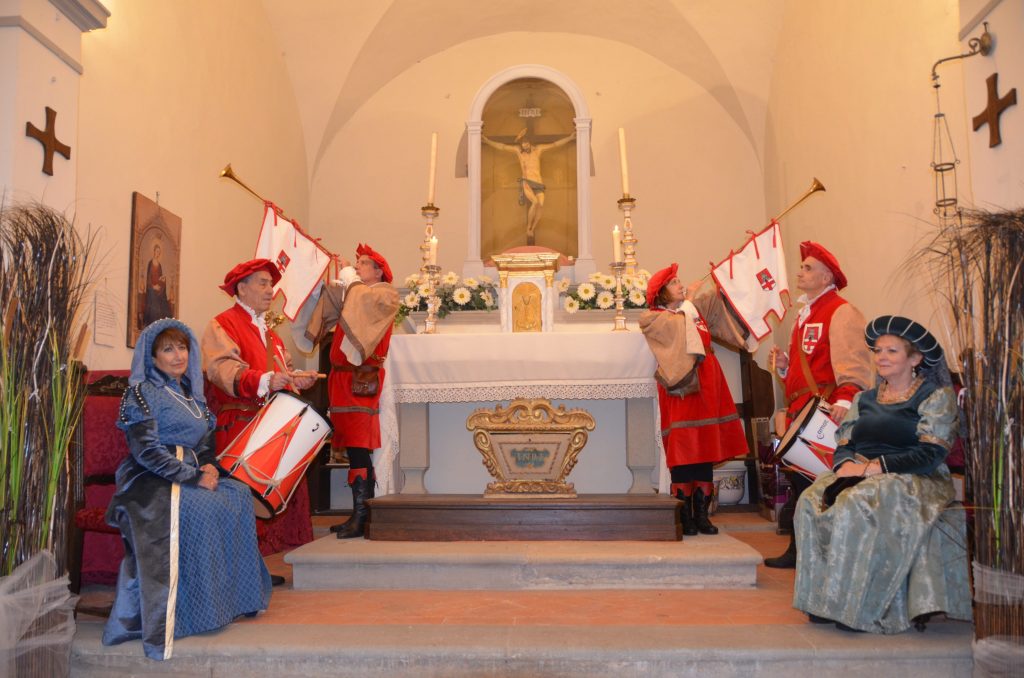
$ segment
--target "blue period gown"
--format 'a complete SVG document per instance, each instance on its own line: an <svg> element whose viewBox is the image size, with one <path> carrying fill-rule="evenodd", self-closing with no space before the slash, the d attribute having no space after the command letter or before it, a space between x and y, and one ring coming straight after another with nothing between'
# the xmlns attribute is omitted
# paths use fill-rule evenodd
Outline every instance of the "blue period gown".
<svg viewBox="0 0 1024 678"><path fill-rule="evenodd" d="M188 378L184 376L185 393L175 380L162 380L160 374L148 369L149 378L129 388L123 398L119 425L126 433L131 454L116 471L117 490L106 515L108 523L120 529L125 546L125 556L120 566L115 602L102 637L105 646L141 638L146 655L153 659L170 659L174 639L221 628L241 615L254 614L267 608L271 589L270 575L257 548L254 512L248 487L223 475L215 491L198 486L203 464L215 463L212 446L214 419L200 398L188 400Z"/></svg>

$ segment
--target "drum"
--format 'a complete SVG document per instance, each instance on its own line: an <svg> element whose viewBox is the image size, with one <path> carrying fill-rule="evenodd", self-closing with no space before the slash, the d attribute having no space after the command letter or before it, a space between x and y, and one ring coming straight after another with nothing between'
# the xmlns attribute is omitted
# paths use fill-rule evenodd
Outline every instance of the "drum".
<svg viewBox="0 0 1024 678"><path fill-rule="evenodd" d="M838 426L828 415L823 398L816 397L810 400L799 413L786 431L777 448L775 462L780 461L813 481L822 472L831 470L834 451L836 446L835 437Z"/></svg>
<svg viewBox="0 0 1024 678"><path fill-rule="evenodd" d="M316 454L332 432L331 425L306 402L290 393L279 391L274 394L269 401L218 457L221 465L233 477L249 486L253 492L256 516L268 520L285 510L293 492Z"/></svg>

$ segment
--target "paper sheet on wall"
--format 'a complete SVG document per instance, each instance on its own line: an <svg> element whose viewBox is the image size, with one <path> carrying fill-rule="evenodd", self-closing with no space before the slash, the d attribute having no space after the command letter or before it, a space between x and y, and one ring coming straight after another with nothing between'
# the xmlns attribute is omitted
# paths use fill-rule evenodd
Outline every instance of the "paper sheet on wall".
<svg viewBox="0 0 1024 678"><path fill-rule="evenodd" d="M93 340L95 344L105 346L114 347L117 334L117 315L114 297L108 289L104 288L95 290L94 297Z"/></svg>

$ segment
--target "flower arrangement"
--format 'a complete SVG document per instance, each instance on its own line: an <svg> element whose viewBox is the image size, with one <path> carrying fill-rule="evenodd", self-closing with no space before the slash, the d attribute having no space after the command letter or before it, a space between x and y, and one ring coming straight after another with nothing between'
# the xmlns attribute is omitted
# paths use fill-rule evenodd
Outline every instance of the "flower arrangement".
<svg viewBox="0 0 1024 678"><path fill-rule="evenodd" d="M609 309L614 307L615 279L611 274L596 272L590 275L588 280L573 287L567 278L560 279L557 284L559 293L564 296L563 307L570 315L582 310L599 309ZM642 268L634 275L623 275L622 282L625 308L630 309L647 308L646 299L646 287L651 274Z"/></svg>
<svg viewBox="0 0 1024 678"><path fill-rule="evenodd" d="M485 275L474 278L470 277L462 278L454 272L449 272L441 277L436 292L439 302L439 306L436 312L439 319L453 312L473 310L484 310L489 311L497 309L497 291L493 279ZM396 318L396 324L401 323L412 311L426 311L429 294L429 286L425 274L417 273L406 277L405 286L408 290L403 299Z"/></svg>

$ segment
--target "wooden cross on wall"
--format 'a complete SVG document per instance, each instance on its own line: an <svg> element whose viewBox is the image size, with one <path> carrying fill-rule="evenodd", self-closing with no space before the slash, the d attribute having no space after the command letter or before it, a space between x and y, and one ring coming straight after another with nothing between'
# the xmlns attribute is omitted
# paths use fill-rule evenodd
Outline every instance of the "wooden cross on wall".
<svg viewBox="0 0 1024 678"><path fill-rule="evenodd" d="M36 139L44 146L44 157L42 171L49 176L53 176L53 156L55 152L70 160L71 147L57 140L55 132L55 125L56 111L47 106L45 110L46 114L45 130L39 130L30 122L26 122L26 136Z"/></svg>
<svg viewBox="0 0 1024 678"><path fill-rule="evenodd" d="M989 124L989 147L991 148L1001 144L1000 121L1000 115L1009 107L1017 103L1017 97L1016 88L1011 89L1004 97L1000 98L997 93L997 85L998 73L994 73L986 79L988 99L986 108L979 114L973 118L973 129L977 132L984 124Z"/></svg>

